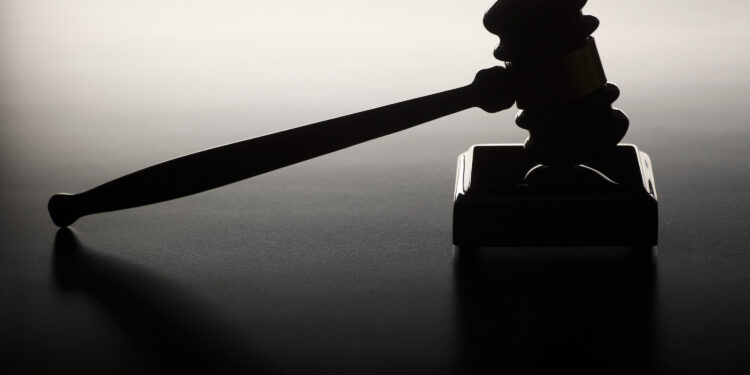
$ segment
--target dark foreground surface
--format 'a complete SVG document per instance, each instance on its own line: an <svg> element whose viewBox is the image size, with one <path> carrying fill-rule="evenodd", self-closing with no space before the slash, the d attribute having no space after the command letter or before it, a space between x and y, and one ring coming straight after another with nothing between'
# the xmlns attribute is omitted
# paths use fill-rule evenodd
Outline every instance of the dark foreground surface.
<svg viewBox="0 0 750 375"><path fill-rule="evenodd" d="M190 152L466 84L477 70L490 65L495 39L481 28L481 15L488 4L463 5L456 2L340 3L334 12L293 1L300 11L207 4L184 7L172 2L95 8L82 1L59 6L39 1L0 1L1 46L0 179L0 373L378 373L453 373L490 370L532 371L569 369L605 373L747 373L750 369L750 191L747 58L736 46L746 45L744 2L721 1L711 13L689 1L679 8L641 1L618 6L592 3L590 11L603 21L596 36L609 77L623 89L617 104L631 117L631 130L626 139L651 155L660 207L660 239L658 248L454 249L451 240L451 205L457 155L476 143L522 142L524 133L514 127L512 111L494 116L471 110L406 132L207 193L167 203L80 219L70 231L58 232L46 214L47 198L59 191L75 193L150 164ZM718 41L726 44L698 54L695 46ZM288 32L290 21L309 33L301 45L299 31ZM304 72L298 69L302 54L306 59Z"/></svg>

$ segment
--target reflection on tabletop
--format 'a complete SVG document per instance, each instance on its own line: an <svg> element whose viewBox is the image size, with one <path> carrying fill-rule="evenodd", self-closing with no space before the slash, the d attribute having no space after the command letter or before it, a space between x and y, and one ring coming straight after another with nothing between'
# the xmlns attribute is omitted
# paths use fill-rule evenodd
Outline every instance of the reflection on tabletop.
<svg viewBox="0 0 750 375"><path fill-rule="evenodd" d="M494 372L525 373L541 371L556 373L563 369L578 373L644 373L652 370L654 354L654 287L656 276L654 248L601 247L573 248L456 248L455 253L455 283L460 373L485 373Z"/></svg>

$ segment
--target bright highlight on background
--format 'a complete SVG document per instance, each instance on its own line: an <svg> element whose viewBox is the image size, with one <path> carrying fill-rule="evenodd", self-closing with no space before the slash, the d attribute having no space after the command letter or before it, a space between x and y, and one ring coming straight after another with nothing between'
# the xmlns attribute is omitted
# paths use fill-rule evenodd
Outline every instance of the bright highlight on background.
<svg viewBox="0 0 750 375"><path fill-rule="evenodd" d="M4 109L68 111L148 109L162 112L167 107L233 111L252 108L255 96L277 98L280 108L313 106L310 96L332 96L345 103L349 97L373 97L373 101L398 99L408 93L465 82L477 69L494 63L490 53L496 39L482 28L481 17L492 1L356 1L346 0L265 2L257 1L85 1L4 0L0 2L0 75ZM616 1L592 0L584 9L603 20L597 35L608 73L631 91L633 84L659 86L680 85L680 81L731 81L744 78L741 71L750 61L744 48L749 34L744 21L750 10L746 1ZM372 92L367 89L385 81L393 81L392 92Z"/></svg>
<svg viewBox="0 0 750 375"><path fill-rule="evenodd" d="M490 55L498 40L482 28L482 15L493 2L452 0L386 1L339 0L274 2L217 0L96 1L0 0L0 128L3 148L70 136L71 128L93 137L103 137L111 131L125 143L135 141L148 148L148 135L166 131L186 135L209 126L224 134L193 145L201 147L313 122L469 83L477 70L499 63ZM616 1L592 0L584 10L599 17L603 24L595 34L609 79L621 86L623 95L617 103L637 124L628 135L636 141L648 140L647 133L658 128L684 126L673 114L708 116L708 108L718 113L722 107L741 107L747 97L750 31L745 21L750 11L747 1ZM512 112L490 118L475 114L461 119L496 124L492 140L520 141L524 135L512 125ZM734 118L714 126L740 127ZM54 133L59 124L66 124L66 134Z"/></svg>

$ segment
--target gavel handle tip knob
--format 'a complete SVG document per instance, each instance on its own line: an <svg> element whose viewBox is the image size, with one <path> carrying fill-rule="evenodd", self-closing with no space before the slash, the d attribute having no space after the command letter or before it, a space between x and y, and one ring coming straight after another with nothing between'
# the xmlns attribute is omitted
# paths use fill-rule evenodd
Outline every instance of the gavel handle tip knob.
<svg viewBox="0 0 750 375"><path fill-rule="evenodd" d="M51 197L48 203L48 210L51 218L55 225L61 228L67 227L78 219L81 215L77 214L73 202L75 199L75 195L64 193L58 193Z"/></svg>

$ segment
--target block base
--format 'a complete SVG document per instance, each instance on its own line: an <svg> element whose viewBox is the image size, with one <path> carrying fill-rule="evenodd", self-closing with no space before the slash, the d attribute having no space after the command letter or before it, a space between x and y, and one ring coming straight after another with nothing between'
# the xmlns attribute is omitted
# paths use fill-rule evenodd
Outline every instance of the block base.
<svg viewBox="0 0 750 375"><path fill-rule="evenodd" d="M633 145L619 145L611 152L585 165L601 173L614 183L608 182L602 177L601 183L581 182L539 183L525 176L536 165L527 157L523 145L475 145L459 157L454 199L453 224L453 243L458 246L652 246L657 244L658 228L658 205L650 158Z"/></svg>

